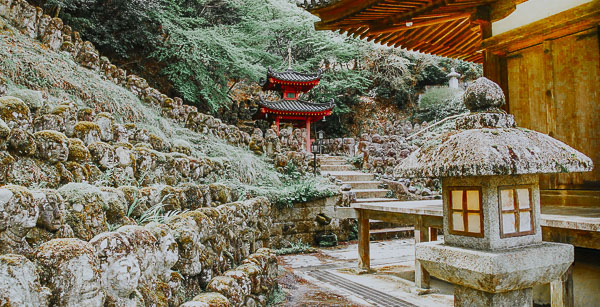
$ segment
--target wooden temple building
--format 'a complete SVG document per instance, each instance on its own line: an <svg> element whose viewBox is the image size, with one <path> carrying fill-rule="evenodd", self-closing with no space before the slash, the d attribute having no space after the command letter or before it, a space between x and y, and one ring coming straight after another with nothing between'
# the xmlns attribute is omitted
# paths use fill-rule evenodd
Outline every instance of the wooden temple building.
<svg viewBox="0 0 600 307"><path fill-rule="evenodd" d="M498 83L505 93L507 100L505 110L514 116L520 126L545 133L568 144L591 158L596 166L592 172L568 174L540 175L542 213L557 216L556 221L543 227L544 239L572 244L581 247L600 249L600 46L599 34L600 20L600 0L337 0L308 0L298 4L322 19L314 24L317 30L331 30L385 45L483 64L484 76Z"/></svg>
<svg viewBox="0 0 600 307"><path fill-rule="evenodd" d="M261 95L259 103L259 108L255 118L268 120L275 123L277 135L279 132L279 127L281 121L291 122L297 127L306 127L306 151L310 153L311 138L310 133L311 123L318 121L331 114L332 110L335 105L333 99L329 102L325 103L317 103L301 100L299 96L302 93L306 93L319 83L321 76L321 71L314 74L308 74L297 72L289 68L282 72L275 72L269 66L266 80L261 79L262 91L273 91L278 92L281 98L276 101L267 101Z"/></svg>

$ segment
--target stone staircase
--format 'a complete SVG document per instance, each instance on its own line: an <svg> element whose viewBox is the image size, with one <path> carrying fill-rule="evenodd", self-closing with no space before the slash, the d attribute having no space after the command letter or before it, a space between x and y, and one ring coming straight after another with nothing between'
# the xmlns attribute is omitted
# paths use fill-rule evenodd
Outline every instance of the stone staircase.
<svg viewBox="0 0 600 307"><path fill-rule="evenodd" d="M391 191L382 187L383 183L375 178L375 174L365 173L357 170L346 161L345 157L339 156L330 156L325 155L320 156L321 162L321 171L324 176L334 176L345 184L349 184L352 188L351 191L355 192L357 198L355 202L365 203L372 202L383 202L400 201L397 199L388 197ZM410 237L413 235L413 227L406 227L376 220L371 220L370 225L370 235L372 239L377 240Z"/></svg>

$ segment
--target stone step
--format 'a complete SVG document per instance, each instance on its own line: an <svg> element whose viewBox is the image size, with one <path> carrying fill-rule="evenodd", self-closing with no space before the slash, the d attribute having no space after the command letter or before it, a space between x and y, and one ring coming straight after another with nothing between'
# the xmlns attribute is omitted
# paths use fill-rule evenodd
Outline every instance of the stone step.
<svg viewBox="0 0 600 307"><path fill-rule="evenodd" d="M357 198L355 202L354 200L354 203L363 203L382 202L391 202L400 201L399 199L391 198Z"/></svg>
<svg viewBox="0 0 600 307"><path fill-rule="evenodd" d="M354 189L350 191L357 193L356 194L356 198L385 198L389 191L390 190L384 189Z"/></svg>
<svg viewBox="0 0 600 307"><path fill-rule="evenodd" d="M379 181L351 181L349 182L345 182L346 184L350 184L353 189L378 189L381 184L381 182Z"/></svg>
<svg viewBox="0 0 600 307"><path fill-rule="evenodd" d="M414 227L399 227L379 229L374 229L369 232L371 240L384 240L389 239L406 238L410 238L414 237Z"/></svg>
<svg viewBox="0 0 600 307"><path fill-rule="evenodd" d="M321 164L324 165L346 165L347 163L348 162L344 159L335 157L337 158L321 158Z"/></svg>
<svg viewBox="0 0 600 307"><path fill-rule="evenodd" d="M353 181L370 181L374 179L374 175L372 174L364 173L356 171L326 171L322 173L325 175L331 175L344 182Z"/></svg>
<svg viewBox="0 0 600 307"><path fill-rule="evenodd" d="M332 165L331 164L325 165L321 164L321 171L350 171L354 169L352 166L346 164Z"/></svg>

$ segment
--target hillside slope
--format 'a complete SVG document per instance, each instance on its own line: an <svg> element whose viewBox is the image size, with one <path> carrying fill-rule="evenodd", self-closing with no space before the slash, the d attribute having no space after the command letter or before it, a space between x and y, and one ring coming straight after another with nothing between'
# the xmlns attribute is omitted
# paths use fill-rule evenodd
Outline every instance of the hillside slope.
<svg viewBox="0 0 600 307"><path fill-rule="evenodd" d="M263 136L260 130L250 135L181 103L180 99L167 97L146 84L142 78L127 74L99 56L91 43L83 41L57 18L53 19L23 1L0 1L0 21L0 201L0 282L8 286L0 288L0 305L27 306L69 306L70 301L89 306L178 306L205 291L236 304L265 305L277 268L274 254L262 247L271 247L273 206L308 200L333 195L337 190L322 179L302 175L309 165L296 136L303 133L288 133L285 141L293 146L280 146L282 139L271 133ZM229 287L251 289L250 278L262 280L261 287L246 293L219 292ZM235 280L223 274L244 275L245 279Z"/></svg>

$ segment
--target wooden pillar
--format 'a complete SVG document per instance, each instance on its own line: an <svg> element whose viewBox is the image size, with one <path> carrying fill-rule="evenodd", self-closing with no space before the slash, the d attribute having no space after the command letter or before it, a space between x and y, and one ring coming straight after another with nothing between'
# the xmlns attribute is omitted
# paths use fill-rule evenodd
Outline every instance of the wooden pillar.
<svg viewBox="0 0 600 307"><path fill-rule="evenodd" d="M280 123L280 119L279 115L276 115L275 119L276 127L276 133L279 137Z"/></svg>
<svg viewBox="0 0 600 307"><path fill-rule="evenodd" d="M306 122L306 151L309 153L311 153L311 147L310 130L310 117L307 117Z"/></svg>
<svg viewBox="0 0 600 307"><path fill-rule="evenodd" d="M362 210L358 210L358 242L359 264L358 262L359 269L370 271L370 226L368 214Z"/></svg>
<svg viewBox="0 0 600 307"><path fill-rule="evenodd" d="M431 227L430 229L429 227L430 237L430 241L433 242L438 240L438 229L436 228Z"/></svg>
<svg viewBox="0 0 600 307"><path fill-rule="evenodd" d="M567 271L558 279L552 282L551 283L551 306L556 307L574 307L573 284L573 265L571 265Z"/></svg>
<svg viewBox="0 0 600 307"><path fill-rule="evenodd" d="M430 275L421 265L418 260L415 260L415 286L419 288L428 289L430 286ZM424 225L423 220L421 215L415 217L414 229L415 243L428 242L429 240L429 228Z"/></svg>

